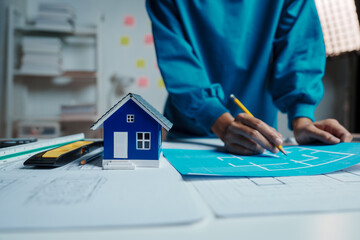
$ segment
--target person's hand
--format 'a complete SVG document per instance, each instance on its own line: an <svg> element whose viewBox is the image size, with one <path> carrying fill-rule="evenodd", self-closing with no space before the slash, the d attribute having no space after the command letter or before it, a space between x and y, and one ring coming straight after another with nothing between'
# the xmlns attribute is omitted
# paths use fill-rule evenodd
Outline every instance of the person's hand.
<svg viewBox="0 0 360 240"><path fill-rule="evenodd" d="M216 120L211 129L225 144L226 149L230 152L242 155L250 155L259 154L265 151L265 149L273 153L277 153L279 150L275 147L282 144L282 136L276 130L257 118L247 115L249 114L241 113L234 119L229 113L225 113Z"/></svg>
<svg viewBox="0 0 360 240"><path fill-rule="evenodd" d="M303 117L297 118L292 121L293 130L296 141L301 145L307 144L311 144L317 142L328 144L335 144L341 142L351 142L352 136L337 120L333 119L328 119L320 121L313 122L308 118Z"/></svg>

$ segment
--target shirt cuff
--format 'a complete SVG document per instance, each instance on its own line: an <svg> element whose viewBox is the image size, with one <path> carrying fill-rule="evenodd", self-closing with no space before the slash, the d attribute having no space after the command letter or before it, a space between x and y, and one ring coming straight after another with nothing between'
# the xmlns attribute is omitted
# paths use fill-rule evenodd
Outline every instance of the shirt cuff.
<svg viewBox="0 0 360 240"><path fill-rule="evenodd" d="M211 133L211 128L217 119L223 114L227 112L229 112L217 97L212 97L207 99L206 99L198 110L197 115L198 115L197 120L200 124L202 126L210 133Z"/></svg>
<svg viewBox="0 0 360 240"><path fill-rule="evenodd" d="M292 123L293 119L301 117L305 117L311 119L312 121L316 121L315 120L314 114L316 107L315 105L307 104L297 104L292 107L289 108L288 113L288 126L290 130L293 130L292 125Z"/></svg>

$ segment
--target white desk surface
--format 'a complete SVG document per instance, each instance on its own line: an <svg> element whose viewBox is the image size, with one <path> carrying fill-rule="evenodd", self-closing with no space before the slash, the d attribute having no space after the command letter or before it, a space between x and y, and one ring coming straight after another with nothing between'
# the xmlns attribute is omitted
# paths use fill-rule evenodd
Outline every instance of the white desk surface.
<svg viewBox="0 0 360 240"><path fill-rule="evenodd" d="M324 239L328 240L337 239L345 240L350 239L360 239L360 211L321 213L285 214L283 215L266 215L246 217L228 218L224 219L215 217L211 210L200 196L190 181L185 183L196 200L202 207L205 214L205 218L197 223L186 225L178 225L147 227L139 227L117 228L116 227L71 229L18 231L0 232L0 240L23 239L32 239L36 240L45 239L84 239L88 240L95 239L170 239L174 240L195 239L268 239L274 239L278 240L283 239L291 240L302 239Z"/></svg>

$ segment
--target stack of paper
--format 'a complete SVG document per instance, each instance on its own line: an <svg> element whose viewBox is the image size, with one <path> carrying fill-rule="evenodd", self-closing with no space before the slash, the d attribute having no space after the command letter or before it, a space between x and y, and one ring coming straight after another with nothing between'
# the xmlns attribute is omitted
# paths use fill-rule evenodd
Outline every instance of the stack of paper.
<svg viewBox="0 0 360 240"><path fill-rule="evenodd" d="M61 118L63 121L68 120L81 120L92 119L96 120L96 105L94 104L88 103L90 104L82 104L62 105L61 108Z"/></svg>
<svg viewBox="0 0 360 240"><path fill-rule="evenodd" d="M22 45L23 55L21 61L21 72L25 73L36 74L51 74L58 75L61 71L61 46L62 44L60 39L55 37L42 37L30 36L26 36L22 38Z"/></svg>
<svg viewBox="0 0 360 240"><path fill-rule="evenodd" d="M76 15L74 9L70 5L62 3L40 3L39 5L38 14L35 20L35 25L40 28L55 30L62 31L74 31L75 19Z"/></svg>

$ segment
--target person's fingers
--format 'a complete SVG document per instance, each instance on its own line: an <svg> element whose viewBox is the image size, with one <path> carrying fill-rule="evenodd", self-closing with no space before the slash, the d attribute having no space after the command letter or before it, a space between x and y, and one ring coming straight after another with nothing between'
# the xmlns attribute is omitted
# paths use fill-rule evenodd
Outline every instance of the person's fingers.
<svg viewBox="0 0 360 240"><path fill-rule="evenodd" d="M353 137L350 132L348 132L344 134L340 137L342 143L343 142L352 142L353 138Z"/></svg>
<svg viewBox="0 0 360 240"><path fill-rule="evenodd" d="M274 128L269 126L272 131L276 133L281 140L283 139L283 135L280 133Z"/></svg>
<svg viewBox="0 0 360 240"><path fill-rule="evenodd" d="M314 125L313 125L308 128L306 133L310 139L318 140L319 141L328 144L335 144L340 142L340 139L336 137L332 134L319 128Z"/></svg>
<svg viewBox="0 0 360 240"><path fill-rule="evenodd" d="M248 155L253 154L259 154L265 151L265 149L254 141L250 139L232 131L227 134L225 138L225 142L229 145L228 149L232 149L234 153L239 153ZM243 149L247 149L246 151Z"/></svg>
<svg viewBox="0 0 360 240"><path fill-rule="evenodd" d="M249 137L256 141L256 137L259 141L261 138L261 142L257 142L264 147L269 150L274 149L274 145L277 146L282 144L282 136L276 130L257 118L252 117L246 114L238 114L238 115L235 120L244 124L252 129L257 130L248 132L249 136L247 137Z"/></svg>
<svg viewBox="0 0 360 240"><path fill-rule="evenodd" d="M341 142L351 142L353 137L352 136L337 120L333 119L329 119L325 120L317 122L314 123L315 126L320 129L328 132L339 138Z"/></svg>

